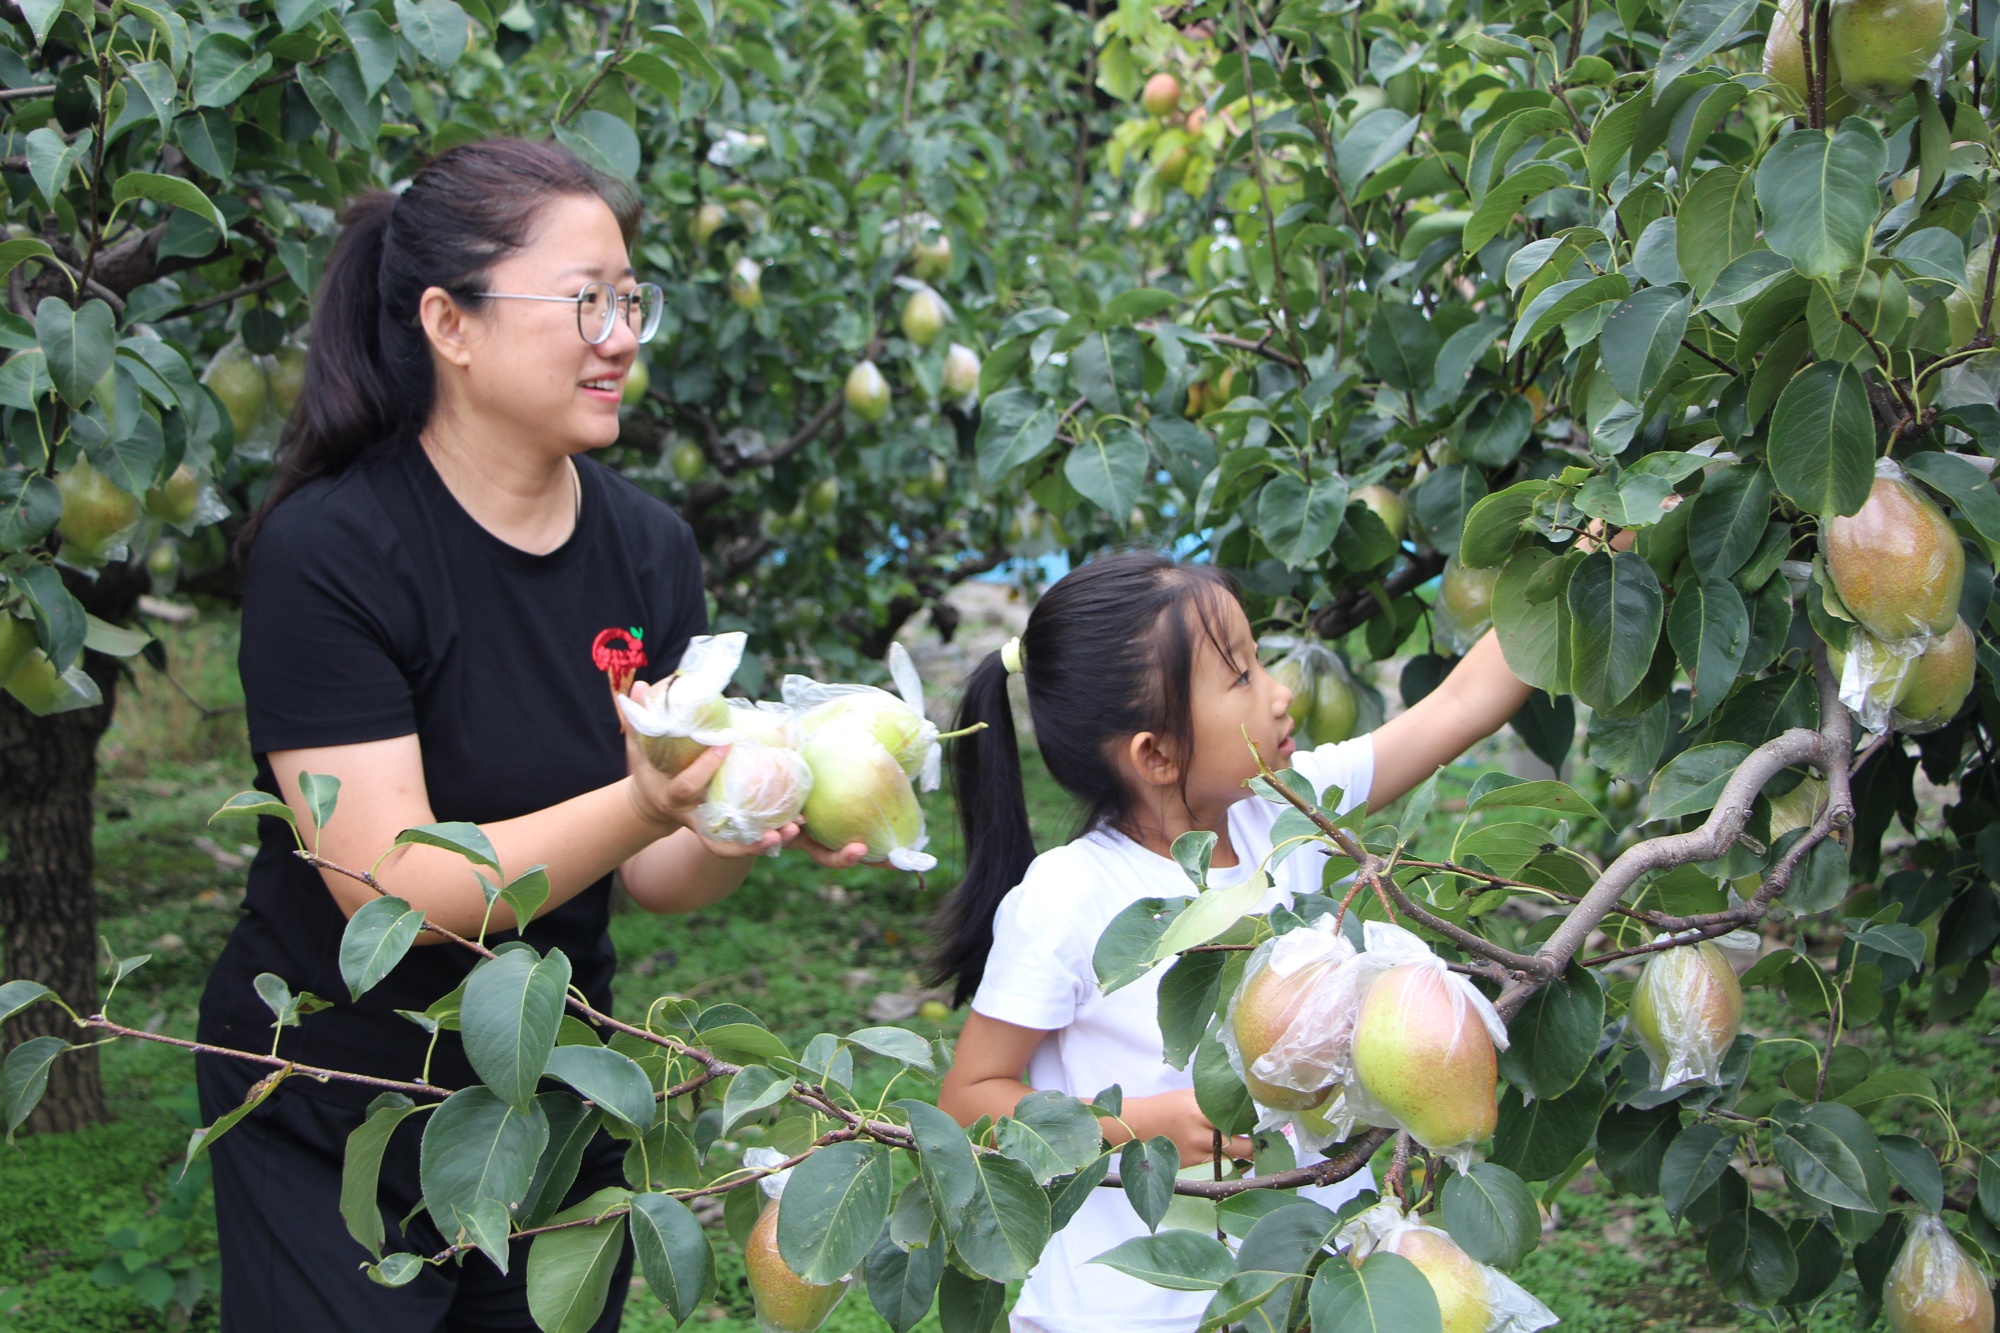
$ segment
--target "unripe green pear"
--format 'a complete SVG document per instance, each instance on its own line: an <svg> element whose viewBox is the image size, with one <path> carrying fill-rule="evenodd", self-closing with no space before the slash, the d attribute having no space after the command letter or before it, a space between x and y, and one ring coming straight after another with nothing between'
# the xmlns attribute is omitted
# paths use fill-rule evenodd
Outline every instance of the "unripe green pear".
<svg viewBox="0 0 2000 1333"><path fill-rule="evenodd" d="M1940 1219L1926 1215L1915 1222L1885 1281L1882 1294L1883 1310L1893 1333L1994 1333L1995 1307L1989 1281Z"/></svg>
<svg viewBox="0 0 2000 1333"><path fill-rule="evenodd" d="M697 211L691 225L691 235L697 245L706 245L715 232L725 224L728 218L726 210L718 203L710 202L701 205Z"/></svg>
<svg viewBox="0 0 2000 1333"><path fill-rule="evenodd" d="M696 760L708 747L687 736L662 735L649 737L641 735L638 739L642 751L653 765L662 772L672 775L678 774ZM720 730L730 726L731 714L726 700L718 696L699 708L695 722L695 730Z"/></svg>
<svg viewBox="0 0 2000 1333"><path fill-rule="evenodd" d="M863 420L870 423L879 422L887 412L890 404L890 387L878 367L870 360L862 360L849 372L844 387L845 402Z"/></svg>
<svg viewBox="0 0 2000 1333"><path fill-rule="evenodd" d="M1841 82L1850 93L1874 103L1888 104L1908 92L1914 83L1928 73L1951 29L1951 7L1943 0L1836 0L1831 9L1830 28L1831 53L1839 65Z"/></svg>
<svg viewBox="0 0 2000 1333"><path fill-rule="evenodd" d="M1142 91L1141 102L1147 113L1156 117L1165 117L1175 110L1181 95L1181 86L1176 77L1168 73L1159 73L1149 78Z"/></svg>
<svg viewBox="0 0 2000 1333"><path fill-rule="evenodd" d="M279 418L288 418L303 389L308 354L305 349L288 343L279 347L272 358L269 388L271 406Z"/></svg>
<svg viewBox="0 0 2000 1333"><path fill-rule="evenodd" d="M1956 716L1972 687L1976 662L1974 637L1962 619L1956 619L1948 632L1930 644L1909 668L1892 716L1897 730L1918 735L1939 728Z"/></svg>
<svg viewBox="0 0 2000 1333"><path fill-rule="evenodd" d="M1353 736L1359 713L1360 697L1355 685L1338 672L1330 670L1321 673L1314 686L1309 728L1314 744L1322 745L1346 740Z"/></svg>
<svg viewBox="0 0 2000 1333"><path fill-rule="evenodd" d="M837 477L828 476L820 479L808 491L805 497L808 513L817 518L831 517L838 506L841 492L840 483Z"/></svg>
<svg viewBox="0 0 2000 1333"><path fill-rule="evenodd" d="M1408 505L1403 496L1386 486L1379 484L1371 484L1357 489L1350 498L1363 502L1379 518L1392 537L1400 542L1406 534L1408 523Z"/></svg>
<svg viewBox="0 0 2000 1333"><path fill-rule="evenodd" d="M1156 166L1155 171L1163 185L1170 186L1180 185L1193 155L1185 144L1173 148Z"/></svg>
<svg viewBox="0 0 2000 1333"><path fill-rule="evenodd" d="M846 1294L849 1280L823 1285L807 1282L785 1264L778 1248L777 1229L781 1200L774 1200L760 1215L746 1239L744 1249L745 1270L761 1328L767 1333L810 1333L819 1327Z"/></svg>
<svg viewBox="0 0 2000 1333"><path fill-rule="evenodd" d="M91 466L87 459L79 458L74 466L54 479L63 499L63 509L57 528L63 539L64 557L77 565L100 563L114 546L125 539L141 516L141 502Z"/></svg>
<svg viewBox="0 0 2000 1333"><path fill-rule="evenodd" d="M1331 1089L1331 1083L1309 1092L1273 1085L1249 1073L1253 1063L1278 1043L1312 992L1314 983L1325 975L1325 969L1307 965L1286 976L1267 966L1247 978L1235 997L1229 1017L1244 1070L1244 1083L1256 1103L1281 1111L1301 1111L1323 1103Z"/></svg>
<svg viewBox="0 0 2000 1333"><path fill-rule="evenodd" d="M184 527L193 520L198 507L201 485L199 476L185 464L180 464L166 481L148 490L144 498L145 513L178 527Z"/></svg>
<svg viewBox="0 0 2000 1333"><path fill-rule="evenodd" d="M952 258L952 244L948 235L940 233L932 240L918 240L911 249L912 269L916 276L927 281L935 281L944 278L950 269Z"/></svg>
<svg viewBox="0 0 2000 1333"><path fill-rule="evenodd" d="M981 368L980 358L971 348L955 342L949 345L943 369L943 385L947 394L953 399L964 400L973 397L978 391Z"/></svg>
<svg viewBox="0 0 2000 1333"><path fill-rule="evenodd" d="M1497 1056L1487 1027L1473 1011L1452 995L1446 973L1428 964L1412 964L1389 970L1370 984L1355 1021L1352 1067L1362 1087L1422 1145L1442 1152L1490 1137L1497 1122Z"/></svg>
<svg viewBox="0 0 2000 1333"><path fill-rule="evenodd" d="M1768 32L1763 58L1763 73L1793 90L1802 105L1808 102L1809 94L1803 51L1800 41L1802 0L1784 0ZM1856 110L1855 100L1842 84L1838 50L1835 46L1828 54L1829 85L1826 98L1827 123L1834 124Z"/></svg>
<svg viewBox="0 0 2000 1333"><path fill-rule="evenodd" d="M0 686L4 684L38 644L37 633L32 622L0 610Z"/></svg>
<svg viewBox="0 0 2000 1333"><path fill-rule="evenodd" d="M800 718L800 732L809 739L825 727L851 724L866 730L891 756L912 781L920 775L927 755L936 738L924 716L902 699L883 690L868 690L839 695L806 711Z"/></svg>
<svg viewBox="0 0 2000 1333"><path fill-rule="evenodd" d="M670 466L676 478L684 484L691 483L701 477L707 468L707 458L700 446L690 441L684 441L674 448L669 457Z"/></svg>
<svg viewBox="0 0 2000 1333"><path fill-rule="evenodd" d="M844 720L813 732L800 749L814 775L814 784L803 811L807 831L823 846L838 848L854 842L867 845L866 861L882 863L895 848L919 848L924 840L924 818L910 778L893 754L876 740L867 728L851 720Z"/></svg>
<svg viewBox="0 0 2000 1333"><path fill-rule="evenodd" d="M1388 1248L1415 1265L1431 1285L1442 1315L1442 1333L1486 1333L1493 1315L1484 1270L1448 1236L1430 1229L1413 1229L1400 1234Z"/></svg>
<svg viewBox="0 0 2000 1333"><path fill-rule="evenodd" d="M707 838L747 845L755 844L769 831L797 821L812 784L812 773L798 753L788 747L747 742L733 744L708 785L706 802L696 811L696 828Z"/></svg>
<svg viewBox="0 0 2000 1333"><path fill-rule="evenodd" d="M739 260L731 272L728 284L729 295L733 302L745 310L755 310L762 305L761 282L762 266L755 261L746 257Z"/></svg>
<svg viewBox="0 0 2000 1333"><path fill-rule="evenodd" d="M1297 658L1288 656L1271 665L1268 669L1269 674L1292 694L1287 710L1296 723L1293 735L1294 744L1301 749L1318 743L1311 731L1310 721L1313 704L1312 683L1303 662Z"/></svg>
<svg viewBox="0 0 2000 1333"><path fill-rule="evenodd" d="M934 342L946 323L946 313L940 299L927 288L912 293L903 308L900 318L900 327L909 341L921 348L926 348Z"/></svg>
<svg viewBox="0 0 2000 1333"><path fill-rule="evenodd" d="M1696 944L1672 948L1652 956L1642 972L1632 997L1629 1013L1631 1028L1666 1088L1699 1078L1684 1072L1689 1053L1716 1066L1739 1032L1744 1001L1739 980L1720 948L1706 939Z"/></svg>
<svg viewBox="0 0 2000 1333"><path fill-rule="evenodd" d="M1439 602L1450 614L1455 624L1469 637L1476 637L1491 621L1491 601L1500 572L1498 568L1475 569L1462 565L1455 555L1448 559L1441 576Z"/></svg>
<svg viewBox="0 0 2000 1333"><path fill-rule="evenodd" d="M4 682L4 690L37 716L45 716L55 711L68 696L69 692L52 660L38 646L31 648Z"/></svg>
<svg viewBox="0 0 2000 1333"><path fill-rule="evenodd" d="M1828 573L1847 611L1870 633L1885 640L1946 633L1956 620L1964 572L1964 555L1957 534L1943 514L1911 484L1898 478L1877 476L1864 507L1851 516L1835 516L1825 522L1820 539Z"/></svg>
<svg viewBox="0 0 2000 1333"><path fill-rule="evenodd" d="M642 356L634 359L621 387L621 403L626 406L635 406L644 400L650 387L650 374L647 362Z"/></svg>
<svg viewBox="0 0 2000 1333"><path fill-rule="evenodd" d="M231 421L237 443L249 440L267 406L271 389L264 369L239 337L232 340L212 358L201 380L221 401Z"/></svg>

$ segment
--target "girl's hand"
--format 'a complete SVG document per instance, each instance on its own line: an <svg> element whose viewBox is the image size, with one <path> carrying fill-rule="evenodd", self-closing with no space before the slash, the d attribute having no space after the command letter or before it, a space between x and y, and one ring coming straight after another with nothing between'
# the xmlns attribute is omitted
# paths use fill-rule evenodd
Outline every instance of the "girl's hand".
<svg viewBox="0 0 2000 1333"><path fill-rule="evenodd" d="M1121 1117L1138 1139L1165 1136L1175 1143L1184 1166L1208 1162L1213 1159L1216 1127L1200 1110L1193 1089L1181 1089L1148 1096L1126 1099ZM1224 1140L1224 1156L1234 1160L1251 1160L1255 1153L1249 1136L1238 1136Z"/></svg>

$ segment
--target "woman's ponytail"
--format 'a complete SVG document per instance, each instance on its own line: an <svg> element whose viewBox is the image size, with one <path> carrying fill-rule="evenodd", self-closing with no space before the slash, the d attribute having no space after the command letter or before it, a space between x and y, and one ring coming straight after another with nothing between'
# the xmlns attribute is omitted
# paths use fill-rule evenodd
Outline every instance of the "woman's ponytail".
<svg viewBox="0 0 2000 1333"><path fill-rule="evenodd" d="M407 446L428 423L436 402L435 368L419 309L424 292L438 287L466 310L479 309L493 265L528 246L545 205L556 197L595 196L612 208L629 248L638 224L637 200L631 189L596 172L560 145L505 138L472 142L449 149L419 171L400 195L376 191L350 206L317 291L303 384L275 451L273 484L236 541L238 552L246 554L264 518L287 496L317 478L338 474L374 448Z"/></svg>
<svg viewBox="0 0 2000 1333"><path fill-rule="evenodd" d="M932 930L937 941L933 962L933 981L952 986L955 1006L965 1004L977 990L992 944L994 915L1003 897L1021 881L1036 854L1029 823L1015 727L1008 695L1008 672L998 651L980 661L967 681L955 724L960 730L984 722L985 728L954 741L952 755L953 788L964 834L966 868L962 881L940 907Z"/></svg>

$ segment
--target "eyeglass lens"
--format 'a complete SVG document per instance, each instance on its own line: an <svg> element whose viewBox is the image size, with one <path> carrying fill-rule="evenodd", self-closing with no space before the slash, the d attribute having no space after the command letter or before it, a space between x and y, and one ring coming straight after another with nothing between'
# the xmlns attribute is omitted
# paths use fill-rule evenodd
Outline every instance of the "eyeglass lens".
<svg viewBox="0 0 2000 1333"><path fill-rule="evenodd" d="M640 283L628 294L621 296L612 283L599 281L587 284L580 295L578 306L579 333L592 345L602 344L612 336L621 306L627 323L634 331L640 343L650 342L657 330L663 309L663 293L656 284Z"/></svg>

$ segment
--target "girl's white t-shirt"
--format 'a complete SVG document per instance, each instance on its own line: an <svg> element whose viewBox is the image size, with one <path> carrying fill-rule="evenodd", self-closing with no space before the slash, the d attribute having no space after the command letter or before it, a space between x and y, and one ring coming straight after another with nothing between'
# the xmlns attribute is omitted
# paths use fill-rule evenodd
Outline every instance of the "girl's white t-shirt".
<svg viewBox="0 0 2000 1333"><path fill-rule="evenodd" d="M1162 966L1108 996L1099 992L1092 959L1099 935L1120 911L1142 897L1187 897L1194 889L1179 865L1111 829L1100 828L1037 857L996 911L993 946L971 1008L989 1018L1048 1033L1029 1059L1026 1084L1087 1099L1116 1083L1127 1100L1192 1086L1192 1071L1167 1065L1156 1006ZM1121 1190L1098 1189L1052 1240L1028 1278L1011 1313L1015 1333L1110 1333L1114 1330L1190 1330L1196 1328L1211 1296L1157 1287L1089 1260L1148 1230ZM1330 787L1340 790L1339 811L1365 803L1375 770L1372 737L1364 736L1295 754L1292 765L1334 806ZM1255 872L1271 848L1271 829L1282 807L1254 795L1231 806L1228 831L1239 865L1210 871L1210 888L1230 885ZM1326 853L1312 845L1284 860L1260 912L1320 889ZM1298 1192L1332 1208L1374 1184L1365 1170L1335 1185Z"/></svg>

